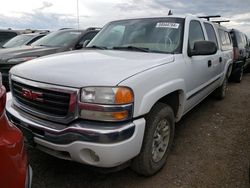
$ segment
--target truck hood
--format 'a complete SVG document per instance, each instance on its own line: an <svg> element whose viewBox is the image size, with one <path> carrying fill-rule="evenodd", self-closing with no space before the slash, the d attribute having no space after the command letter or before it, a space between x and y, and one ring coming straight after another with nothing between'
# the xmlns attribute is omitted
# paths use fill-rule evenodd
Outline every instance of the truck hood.
<svg viewBox="0 0 250 188"><path fill-rule="evenodd" d="M38 57L51 54L54 53L55 53L60 49L57 47L52 47L34 46L21 46L23 47L8 48L4 49L6 48L0 50L0 61L5 62L10 59L14 58L29 57Z"/></svg>
<svg viewBox="0 0 250 188"><path fill-rule="evenodd" d="M89 86L114 86L126 79L134 75L154 67L169 63L174 61L174 55L170 54L135 52L111 50L82 50L80 51L68 52L36 59L19 65L11 69L11 74L34 81L58 85L79 88Z"/></svg>

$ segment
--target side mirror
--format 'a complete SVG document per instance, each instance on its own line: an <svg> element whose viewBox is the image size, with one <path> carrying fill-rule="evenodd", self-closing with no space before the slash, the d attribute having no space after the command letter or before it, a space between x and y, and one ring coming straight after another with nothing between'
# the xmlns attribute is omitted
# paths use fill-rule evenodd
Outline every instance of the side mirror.
<svg viewBox="0 0 250 188"><path fill-rule="evenodd" d="M83 44L83 47L86 47L90 42L90 40L85 40Z"/></svg>
<svg viewBox="0 0 250 188"><path fill-rule="evenodd" d="M189 50L188 54L191 58L191 56L206 55L212 55L216 53L217 51L217 47L215 43L210 41L198 41L194 43L194 48L193 50Z"/></svg>

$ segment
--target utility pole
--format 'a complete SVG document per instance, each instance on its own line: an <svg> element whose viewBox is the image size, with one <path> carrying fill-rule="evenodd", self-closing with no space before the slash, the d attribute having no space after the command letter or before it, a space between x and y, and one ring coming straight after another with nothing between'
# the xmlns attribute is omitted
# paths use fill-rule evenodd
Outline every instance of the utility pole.
<svg viewBox="0 0 250 188"><path fill-rule="evenodd" d="M78 31L80 26L79 23L80 25L79 20L79 0L77 0L77 21Z"/></svg>

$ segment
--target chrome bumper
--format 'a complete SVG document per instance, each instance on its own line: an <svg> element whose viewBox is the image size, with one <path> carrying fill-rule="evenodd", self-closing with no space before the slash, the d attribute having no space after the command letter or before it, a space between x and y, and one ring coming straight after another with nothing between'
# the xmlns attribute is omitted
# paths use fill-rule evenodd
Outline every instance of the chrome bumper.
<svg viewBox="0 0 250 188"><path fill-rule="evenodd" d="M59 144L69 144L76 141L80 141L98 143L115 143L123 141L128 139L132 137L135 131L135 124L131 122L127 123L108 123L85 121L81 120L77 120L67 125L55 123L53 122L41 119L42 118L35 117L23 111L17 107L12 104L12 97L11 93L8 93L7 96L6 113L9 120L15 125L21 129L29 133L31 137L36 137L47 141L52 143Z"/></svg>

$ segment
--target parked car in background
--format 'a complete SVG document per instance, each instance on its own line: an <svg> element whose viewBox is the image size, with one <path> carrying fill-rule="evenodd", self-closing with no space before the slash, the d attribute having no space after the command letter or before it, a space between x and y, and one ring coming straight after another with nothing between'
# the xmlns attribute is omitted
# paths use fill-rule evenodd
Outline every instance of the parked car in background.
<svg viewBox="0 0 250 188"><path fill-rule="evenodd" d="M175 124L189 111L210 94L215 91L215 96L219 99L224 99L226 91L228 72L232 63L233 50L229 43L221 44L217 29L211 22L191 16L179 17L170 16L159 18L149 18L122 20L112 22L106 25L88 45L86 50L62 53L29 61L29 62L13 67L10 72L11 92L8 96L8 101L6 109L9 119L17 126L23 129L30 142L34 147L59 158L105 168L129 165L138 173L147 176L155 174L163 167L170 152L174 137Z"/></svg>
<svg viewBox="0 0 250 188"><path fill-rule="evenodd" d="M12 38L20 34L19 32L11 30L0 30L0 48L8 41Z"/></svg>
<svg viewBox="0 0 250 188"><path fill-rule="evenodd" d="M32 179L32 171L28 164L27 159L27 154L25 150L23 137L22 132L18 129L11 123L7 119L5 113L6 92L1 83L1 72L0 74L0 156L0 187L5 188L30 188Z"/></svg>
<svg viewBox="0 0 250 188"><path fill-rule="evenodd" d="M85 30L67 29L58 31L51 33L35 42L30 46L26 46L14 48L4 49L0 50L0 69L3 75L3 83L7 90L9 90L8 73L11 68L16 65L27 61L33 59L43 56L61 52L75 50L82 49L84 42L92 39L100 30L92 28Z"/></svg>
<svg viewBox="0 0 250 188"><path fill-rule="evenodd" d="M246 64L247 68L246 66L248 73L250 70L250 40L246 35L247 40L247 44L246 48L247 52Z"/></svg>
<svg viewBox="0 0 250 188"><path fill-rule="evenodd" d="M244 70L245 69L249 66L250 61L249 52L248 52L249 50L247 38L245 34L235 29L232 29L230 32L233 41L234 53L234 60L232 72L231 76L231 80L238 82L241 82L243 76Z"/></svg>
<svg viewBox="0 0 250 188"><path fill-rule="evenodd" d="M2 48L8 48L19 47L25 45L30 45L39 39L47 35L50 32L45 32L41 33L37 33L23 34L17 36L11 39L2 46Z"/></svg>

